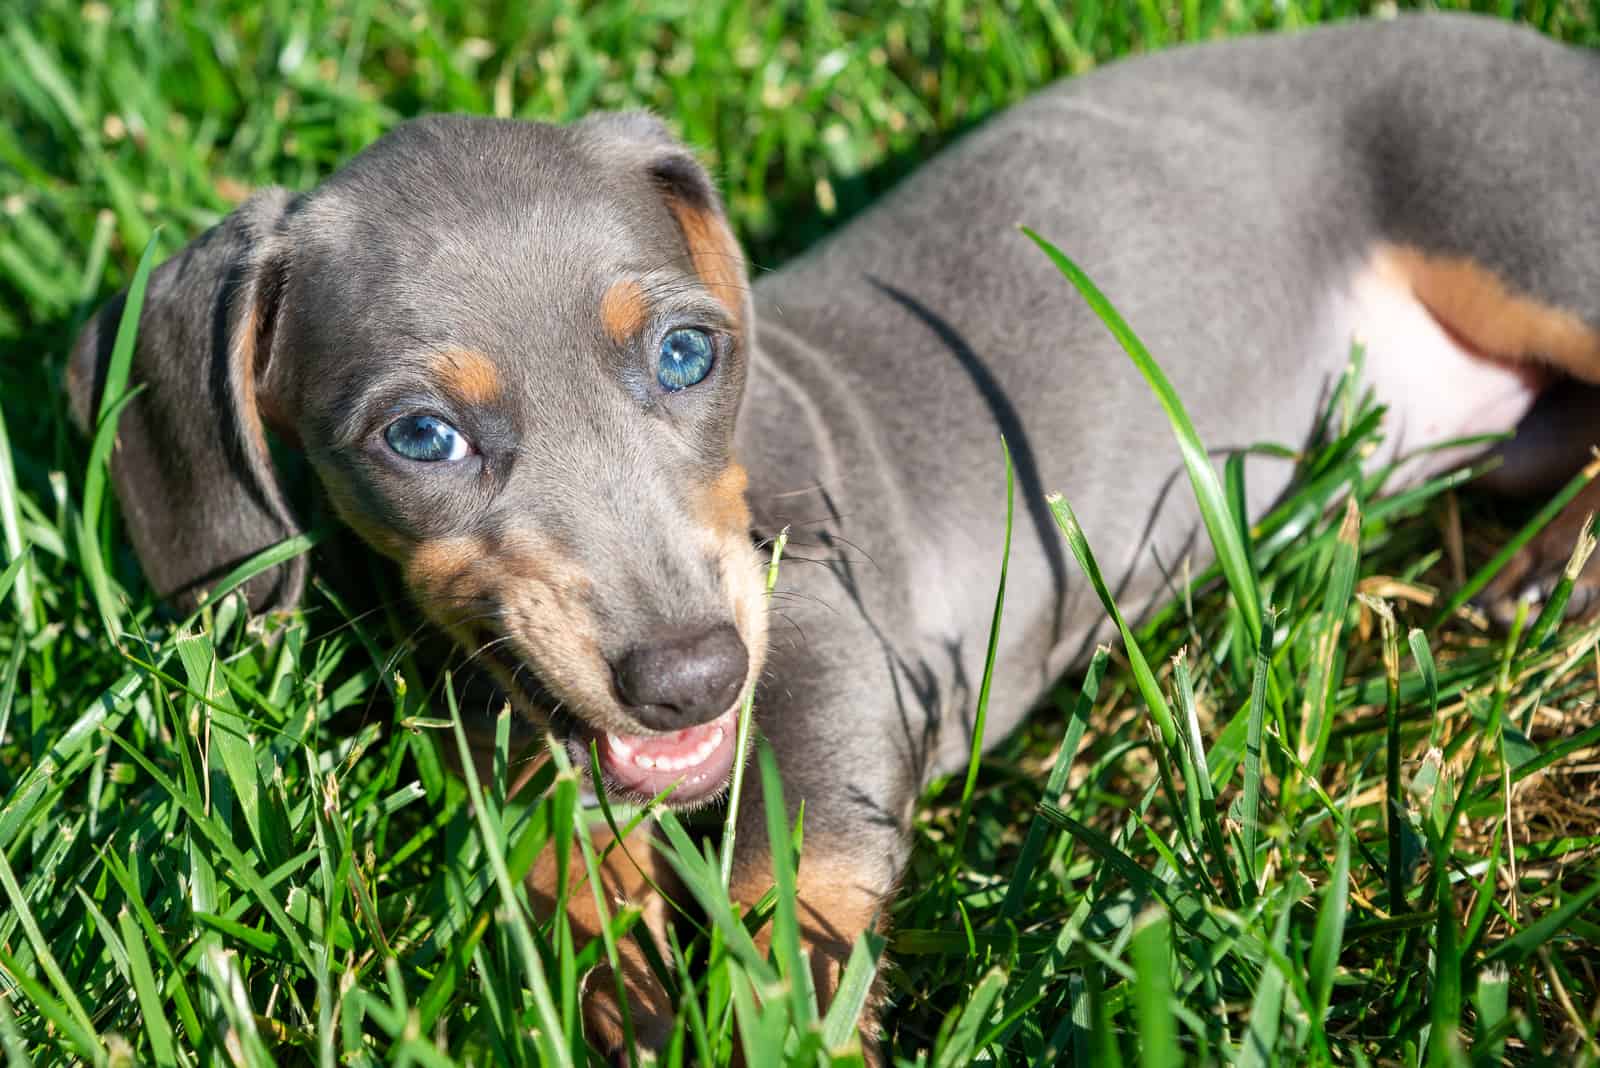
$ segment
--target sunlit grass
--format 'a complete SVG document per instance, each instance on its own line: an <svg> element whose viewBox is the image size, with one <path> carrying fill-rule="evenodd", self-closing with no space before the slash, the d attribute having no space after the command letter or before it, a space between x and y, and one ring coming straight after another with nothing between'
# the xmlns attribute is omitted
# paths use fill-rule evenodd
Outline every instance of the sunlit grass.
<svg viewBox="0 0 1600 1068"><path fill-rule="evenodd" d="M147 246L168 254L263 183L306 187L399 118L426 108L565 119L602 106L652 105L706 156L758 265L769 268L836 225L962 128L1046 81L1141 47L1346 15L1349 3L1028 4L813 3L599 4L255 5L36 3L0 33L0 799L0 1045L14 1062L584 1063L576 990L587 970L643 931L636 903L599 902L612 918L604 940L578 947L563 915L535 915L519 885L542 850L581 844L560 896L589 898L597 860L572 774L552 763L534 778L535 805L505 799L513 733L499 720L494 766L473 782L448 771L460 719L444 679L425 676L404 654L411 621L400 612L362 614L319 585L303 612L263 629L226 598L181 625L159 614L121 537L99 450L69 429L59 382L71 333L94 303L131 280ZM832 1012L810 1000L785 892L744 920L727 903L716 841L665 816L661 834L696 909L654 953L681 1009L666 1063L728 1062L739 1034L752 1064L859 1062L852 1022L881 951L888 1052L909 1063L1166 1064L1175 1056L1224 1063L1574 1063L1595 1057L1600 879L1594 698L1600 628L1533 618L1503 635L1478 626L1462 598L1505 537L1447 554L1459 474L1386 497L1385 473L1359 467L1384 425L1351 373L1289 496L1250 529L1230 510L1252 461L1209 462L1176 422L1224 565L1067 680L1031 723L964 776L933 787L917 819L918 845L886 938L861 945ZM1600 44L1593 7L1574 0L1502 6L1564 39ZM1070 500L1053 505L1080 565L1116 550L1073 521ZM746 923L775 924L774 953L761 955ZM780 849L778 887L795 857ZM1060 300L1084 299L1064 277Z"/></svg>

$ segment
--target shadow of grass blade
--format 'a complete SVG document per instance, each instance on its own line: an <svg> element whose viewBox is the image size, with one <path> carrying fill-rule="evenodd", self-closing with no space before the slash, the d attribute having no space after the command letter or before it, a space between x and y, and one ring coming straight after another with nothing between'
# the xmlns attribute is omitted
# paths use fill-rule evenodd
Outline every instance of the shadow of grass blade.
<svg viewBox="0 0 1600 1068"><path fill-rule="evenodd" d="M1048 241L1026 226L1021 231L1035 243L1078 291L1131 358L1168 415L1209 536L1228 585L1238 603L1252 653L1260 638L1261 607L1257 581L1240 533L1249 517L1234 516L1211 460L1177 394L1157 362L1105 296L1074 262Z"/></svg>

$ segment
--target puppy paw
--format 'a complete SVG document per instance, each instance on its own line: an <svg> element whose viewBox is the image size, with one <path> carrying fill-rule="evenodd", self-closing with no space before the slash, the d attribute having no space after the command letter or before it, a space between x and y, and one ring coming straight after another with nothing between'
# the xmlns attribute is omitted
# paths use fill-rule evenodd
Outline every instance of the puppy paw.
<svg viewBox="0 0 1600 1068"><path fill-rule="evenodd" d="M1589 556L1594 547L1592 502L1581 497L1548 524L1532 541L1517 553L1475 599L1496 626L1502 629L1511 627L1521 606L1526 604L1530 620L1547 603L1565 574L1572 574L1573 586L1563 614L1568 620L1588 618L1600 611L1600 562Z"/></svg>
<svg viewBox="0 0 1600 1068"><path fill-rule="evenodd" d="M602 964L590 977L583 999L585 1035L592 1046L603 1054L608 1064L621 1068L643 1068L657 1064L657 1052L665 1047L671 1036L673 1018L667 996L657 983L628 982L630 1020L634 1039L632 1053L627 1042L621 1005L618 999L612 972Z"/></svg>

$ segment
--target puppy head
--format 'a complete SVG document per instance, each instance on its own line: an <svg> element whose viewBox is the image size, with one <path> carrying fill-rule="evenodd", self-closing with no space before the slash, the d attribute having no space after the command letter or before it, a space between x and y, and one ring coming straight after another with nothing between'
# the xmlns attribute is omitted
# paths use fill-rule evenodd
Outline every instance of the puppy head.
<svg viewBox="0 0 1600 1068"><path fill-rule="evenodd" d="M401 125L305 197L265 192L154 274L143 314L134 377L148 388L124 413L113 470L137 552L160 592L188 601L235 562L297 530L273 476L263 425L303 451L340 516L373 548L398 562L420 611L490 667L524 714L566 733L581 764L593 739L612 788L650 796L676 783L675 800L692 803L720 791L732 762L734 709L764 656L766 616L732 433L744 386L751 317L742 260L705 171L648 116L621 114L563 127L443 116ZM114 300L85 332L72 359L75 408L87 423L120 308ZM304 585L299 563L261 577L248 591L255 607L291 605Z"/></svg>

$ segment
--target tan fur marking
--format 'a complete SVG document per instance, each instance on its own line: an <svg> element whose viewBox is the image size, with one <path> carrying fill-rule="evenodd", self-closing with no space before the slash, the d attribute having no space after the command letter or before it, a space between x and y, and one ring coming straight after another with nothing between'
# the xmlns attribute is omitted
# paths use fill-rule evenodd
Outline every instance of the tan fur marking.
<svg viewBox="0 0 1600 1068"><path fill-rule="evenodd" d="M698 502L697 520L720 535L745 537L748 533L750 522L750 513L745 495L748 485L747 471L737 463L730 463L702 493Z"/></svg>
<svg viewBox="0 0 1600 1068"><path fill-rule="evenodd" d="M586 574L554 546L533 535L515 534L497 538L462 536L429 541L415 547L403 561L406 583L426 616L449 633L470 654L484 647L486 633L502 656L483 659L524 716L539 722L548 710L528 706L522 688L501 663L504 658L528 661L557 699L601 729L627 730L628 724L617 716L608 667L600 651L596 625L586 598L592 586Z"/></svg>
<svg viewBox="0 0 1600 1068"><path fill-rule="evenodd" d="M714 297L725 306L738 322L743 323L747 286L742 251L725 223L714 213L671 198L669 205L684 235L695 272Z"/></svg>
<svg viewBox="0 0 1600 1068"><path fill-rule="evenodd" d="M484 539L470 536L461 536L423 542L415 547L404 564L404 573L407 584L418 597L425 612L437 622L447 625L453 622L452 613L436 614L441 604L460 601L471 596L479 584L473 581L472 572L475 564L483 559L487 549Z"/></svg>
<svg viewBox="0 0 1600 1068"><path fill-rule="evenodd" d="M432 369L444 389L463 402L474 405L494 403L501 395L502 389L500 377L494 362L483 353L467 349L453 349L439 353L433 358Z"/></svg>
<svg viewBox="0 0 1600 1068"><path fill-rule="evenodd" d="M234 375L247 443L262 463L270 463L270 452L257 393L256 374L256 344L260 329L260 309L258 301L252 300L232 355L231 371Z"/></svg>
<svg viewBox="0 0 1600 1068"><path fill-rule="evenodd" d="M603 295L600 306L600 317L607 335L613 342L621 344L637 333L644 325L648 312L643 289L635 279L621 279L610 286Z"/></svg>
<svg viewBox="0 0 1600 1068"><path fill-rule="evenodd" d="M1374 261L1378 273L1409 289L1442 325L1478 352L1493 358L1515 360L1543 360L1587 382L1600 383L1600 332L1571 311L1551 306L1512 290L1504 280L1482 265L1465 257L1435 256L1407 246L1383 246Z"/></svg>

